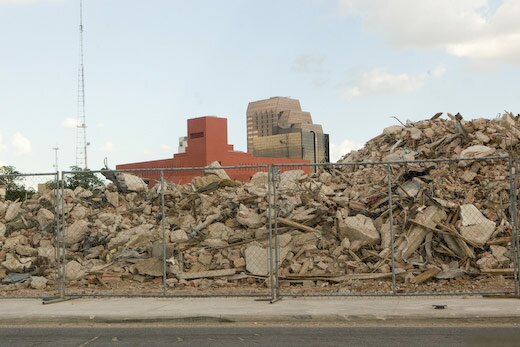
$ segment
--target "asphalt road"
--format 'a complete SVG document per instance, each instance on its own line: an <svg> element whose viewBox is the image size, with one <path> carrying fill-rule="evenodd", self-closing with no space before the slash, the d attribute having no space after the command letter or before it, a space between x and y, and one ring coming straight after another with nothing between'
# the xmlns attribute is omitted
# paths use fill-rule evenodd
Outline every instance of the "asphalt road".
<svg viewBox="0 0 520 347"><path fill-rule="evenodd" d="M253 345L284 346L420 346L518 346L520 342L520 329L516 327L455 327L451 328L443 327L321 327L317 326L301 327L249 327L215 326L212 327L172 327L150 328L78 328L74 327L60 328L0 328L0 346L7 346L174 346L249 346Z"/></svg>

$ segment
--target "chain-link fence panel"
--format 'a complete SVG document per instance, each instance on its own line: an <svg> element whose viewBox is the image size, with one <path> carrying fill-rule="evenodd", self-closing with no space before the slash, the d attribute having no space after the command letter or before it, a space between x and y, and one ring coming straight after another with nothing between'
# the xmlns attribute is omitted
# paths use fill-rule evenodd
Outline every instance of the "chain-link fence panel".
<svg viewBox="0 0 520 347"><path fill-rule="evenodd" d="M164 183L164 214L163 227L165 231L167 253L165 257L166 267L165 276L166 296L271 296L272 280L269 260L272 253L270 229L269 171L267 166L222 167L216 165L202 169L171 169L163 171Z"/></svg>
<svg viewBox="0 0 520 347"><path fill-rule="evenodd" d="M389 165L392 179L393 226L395 251L394 256L397 275L397 293L410 295L461 294L501 294L510 293L514 290L513 271L513 257L509 171L509 160L505 158L501 159L408 162Z"/></svg>
<svg viewBox="0 0 520 347"><path fill-rule="evenodd" d="M63 227L62 242L64 251L62 264L64 296L104 296L117 295L132 296L161 295L162 291L163 263L162 259L163 245L160 223L162 217L161 206L161 198L160 171L155 170L127 171L76 171L63 173Z"/></svg>
<svg viewBox="0 0 520 347"><path fill-rule="evenodd" d="M274 165L275 195L277 250L276 257L279 276L278 290L279 296L304 295L329 295L342 296L365 295L387 295L392 293L392 266L388 247L382 247L389 239L388 220L389 216L388 173L385 164L351 164L289 165Z"/></svg>
<svg viewBox="0 0 520 347"><path fill-rule="evenodd" d="M509 159L510 171L510 189L511 211L512 238L513 258L514 269L513 278L515 282L515 295L520 298L520 246L519 227L518 222L520 217L518 207L520 203L519 201L520 173L520 159L511 155Z"/></svg>
<svg viewBox="0 0 520 347"><path fill-rule="evenodd" d="M276 229L279 241L276 257L279 267L279 295L395 295L478 294L506 294L515 292L515 245L509 177L510 166L508 158L487 159L374 163L351 163L302 166L275 165Z"/></svg>
<svg viewBox="0 0 520 347"><path fill-rule="evenodd" d="M10 298L49 297L56 296L58 292L57 254L56 241L57 225L59 214L57 210L57 174L21 174L15 172L0 175L0 298Z"/></svg>

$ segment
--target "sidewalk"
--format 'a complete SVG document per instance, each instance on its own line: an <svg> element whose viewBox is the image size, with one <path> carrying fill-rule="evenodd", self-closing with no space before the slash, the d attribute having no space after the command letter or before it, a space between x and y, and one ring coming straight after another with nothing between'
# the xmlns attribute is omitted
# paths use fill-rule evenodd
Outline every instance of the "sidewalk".
<svg viewBox="0 0 520 347"><path fill-rule="evenodd" d="M0 300L0 325L54 323L113 323L136 322L233 322L242 323L319 322L371 322L401 320L424 322L438 320L509 319L520 322L520 299L492 299L476 297L465 298L441 297L414 297L378 298L322 298L318 299L302 298L295 299L287 298L273 304L267 302L255 301L251 298L211 298L207 299L185 298L88 298L43 305L41 300L33 299L12 299ZM447 305L446 309L434 309L431 305Z"/></svg>

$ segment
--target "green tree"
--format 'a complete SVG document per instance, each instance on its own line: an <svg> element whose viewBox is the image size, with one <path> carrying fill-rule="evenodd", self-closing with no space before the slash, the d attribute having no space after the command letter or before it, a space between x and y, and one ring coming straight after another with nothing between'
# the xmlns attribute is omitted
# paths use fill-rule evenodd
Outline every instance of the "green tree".
<svg viewBox="0 0 520 347"><path fill-rule="evenodd" d="M72 166L71 169L74 173L68 174L65 180L66 187L73 190L78 187L81 187L86 189L104 185L103 181L88 169L82 169L76 166Z"/></svg>
<svg viewBox="0 0 520 347"><path fill-rule="evenodd" d="M35 193L34 189L30 188L26 188L23 184L23 178L17 170L12 166L2 166L0 169L0 186L4 186L6 189L6 199L14 201L18 199L23 200L31 197Z"/></svg>

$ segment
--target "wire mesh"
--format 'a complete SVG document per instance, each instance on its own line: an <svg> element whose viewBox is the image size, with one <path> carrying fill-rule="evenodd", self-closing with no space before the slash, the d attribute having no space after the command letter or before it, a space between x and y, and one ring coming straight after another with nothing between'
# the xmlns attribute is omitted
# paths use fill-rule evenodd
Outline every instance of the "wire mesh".
<svg viewBox="0 0 520 347"><path fill-rule="evenodd" d="M391 282L392 274L390 261L380 254L389 251L378 248L381 242L380 229L386 223L388 206L387 174L385 165L371 164L359 164L347 165L325 164L326 165L300 166L293 165L275 166L277 176L275 185L276 193L276 232L280 241L278 262L279 274L279 295L343 295L374 294L390 294L392 290Z"/></svg>
<svg viewBox="0 0 520 347"><path fill-rule="evenodd" d="M518 220L519 161L515 158L490 158L299 165L248 166L104 171L73 171L56 174L0 175L0 297L85 296L241 296L268 297L274 300L284 296L335 296L520 294Z"/></svg>
<svg viewBox="0 0 520 347"><path fill-rule="evenodd" d="M59 279L57 271L56 241L57 223L59 215L57 208L57 174L24 174L15 173L0 176L0 298L8 298L56 296L58 292Z"/></svg>
<svg viewBox="0 0 520 347"><path fill-rule="evenodd" d="M166 256L166 296L269 296L272 281L269 262L271 252L269 233L269 175L267 166L244 166L238 167L197 169L178 171L174 169L164 170L162 175L165 179L164 202L164 226L166 234L166 242L174 249Z"/></svg>
<svg viewBox="0 0 520 347"><path fill-rule="evenodd" d="M492 294L515 293L514 272L516 268L514 255L517 250L514 245L511 212L508 157L482 160L444 160L376 163L350 163L301 166L281 165L273 167L279 173L276 186L277 235L289 233L307 240L301 245L291 240L287 257L280 247L280 295L391 295Z"/></svg>
<svg viewBox="0 0 520 347"><path fill-rule="evenodd" d="M161 214L160 185L158 181L151 179L145 179L134 173L119 171L105 171L101 172L84 171L63 173L63 235L62 242L64 249L63 270L64 296L99 295L160 295L162 291L163 262L162 257L163 248L160 224Z"/></svg>

